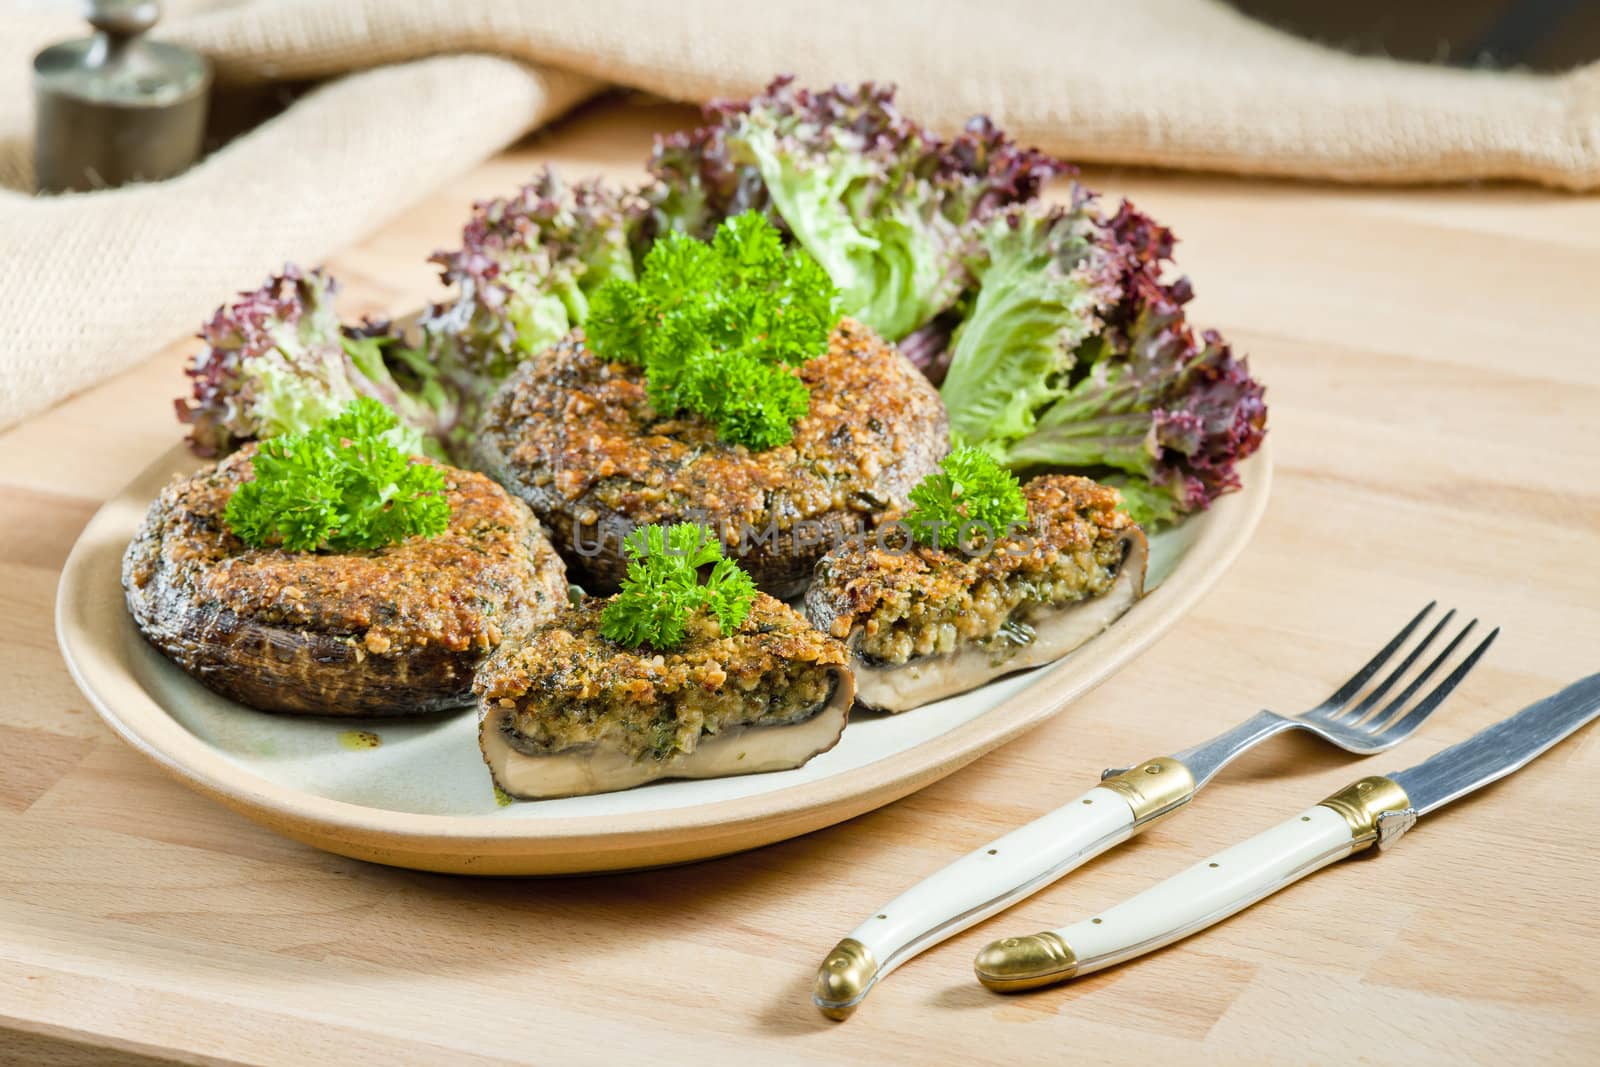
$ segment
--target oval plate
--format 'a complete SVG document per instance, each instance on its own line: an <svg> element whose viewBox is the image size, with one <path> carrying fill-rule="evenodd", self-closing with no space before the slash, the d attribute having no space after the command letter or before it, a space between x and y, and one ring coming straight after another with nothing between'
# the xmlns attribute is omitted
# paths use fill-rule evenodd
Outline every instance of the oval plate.
<svg viewBox="0 0 1600 1067"><path fill-rule="evenodd" d="M175 474L193 471L199 463L181 445L164 456L93 516L67 561L57 593L57 633L67 666L101 717L129 743L187 785L275 831L328 851L380 863L443 872L508 875L596 872L689 862L776 842L854 817L921 789L1052 716L1130 661L1186 613L1244 547L1264 508L1270 482L1270 456L1266 446L1240 468L1244 487L1178 528L1152 538L1147 595L1108 630L1060 661L898 716L857 715L837 746L796 770L713 780L661 782L622 793L508 804L497 797L478 752L475 714L471 709L418 720L297 718L259 712L227 700L201 686L144 641L125 607L120 581L121 557L151 501Z"/></svg>

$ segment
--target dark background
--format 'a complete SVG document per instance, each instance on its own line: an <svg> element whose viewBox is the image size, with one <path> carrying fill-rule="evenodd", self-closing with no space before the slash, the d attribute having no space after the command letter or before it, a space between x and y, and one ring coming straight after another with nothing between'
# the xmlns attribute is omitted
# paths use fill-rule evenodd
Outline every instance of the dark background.
<svg viewBox="0 0 1600 1067"><path fill-rule="evenodd" d="M1600 58L1600 0L1251 0L1229 0L1236 8L1261 21L1301 36L1352 52L1463 67L1517 68L1556 73Z"/></svg>

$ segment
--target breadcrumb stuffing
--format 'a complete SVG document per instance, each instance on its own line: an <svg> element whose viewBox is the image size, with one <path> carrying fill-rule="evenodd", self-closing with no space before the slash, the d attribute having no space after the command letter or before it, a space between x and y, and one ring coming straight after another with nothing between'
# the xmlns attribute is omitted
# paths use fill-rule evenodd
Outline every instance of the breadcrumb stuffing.
<svg viewBox="0 0 1600 1067"><path fill-rule="evenodd" d="M1025 622L1030 612L1103 595L1116 582L1130 533L1142 536L1131 518L1119 509L1116 490L1079 476L1048 475L1033 479L1022 488L1029 512L1028 530L1000 539L976 554L887 541L886 547L870 537L838 547L819 563L804 605L810 622L841 640L847 640L868 661L893 664L954 651L959 644L975 644L1001 650L1031 638Z"/></svg>
<svg viewBox="0 0 1600 1067"><path fill-rule="evenodd" d="M701 737L731 726L780 724L806 718L827 702L836 683L835 670L849 659L842 645L810 627L800 615L770 596L759 593L749 615L735 634L723 635L714 617L700 612L689 621L684 646L667 654L644 647L631 650L601 637L598 626L603 599L592 598L497 651L479 670L474 687L483 702L516 710L508 719L508 742L526 752L552 752L587 744L606 744L637 758L665 758L676 752L693 752Z"/></svg>

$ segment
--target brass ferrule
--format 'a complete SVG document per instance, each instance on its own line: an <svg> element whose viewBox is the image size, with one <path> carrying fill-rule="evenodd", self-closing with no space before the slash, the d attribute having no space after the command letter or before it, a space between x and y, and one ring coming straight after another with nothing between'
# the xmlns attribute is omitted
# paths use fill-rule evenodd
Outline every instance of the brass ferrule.
<svg viewBox="0 0 1600 1067"><path fill-rule="evenodd" d="M1102 781L1101 785L1122 795L1133 811L1135 828L1140 828L1168 815L1192 799L1197 787L1193 775L1185 764L1172 757L1159 757L1145 762Z"/></svg>
<svg viewBox="0 0 1600 1067"><path fill-rule="evenodd" d="M1411 808L1411 803L1403 788L1392 780L1382 776L1371 776L1362 778L1320 802L1320 806L1328 807L1342 816L1349 825L1354 843L1354 851L1362 851L1379 841L1379 817L1389 812L1404 812Z"/></svg>
<svg viewBox="0 0 1600 1067"><path fill-rule="evenodd" d="M974 960L974 971L979 981L989 989L999 992L1017 992L1066 980L1076 973L1077 959L1069 945L1055 932L1045 932L1028 936L1007 938L993 942L982 950Z"/></svg>
<svg viewBox="0 0 1600 1067"><path fill-rule="evenodd" d="M824 1015L835 1020L844 1020L853 1012L877 978L880 965L866 946L854 938L847 938L838 943L819 968L813 986L813 1002Z"/></svg>

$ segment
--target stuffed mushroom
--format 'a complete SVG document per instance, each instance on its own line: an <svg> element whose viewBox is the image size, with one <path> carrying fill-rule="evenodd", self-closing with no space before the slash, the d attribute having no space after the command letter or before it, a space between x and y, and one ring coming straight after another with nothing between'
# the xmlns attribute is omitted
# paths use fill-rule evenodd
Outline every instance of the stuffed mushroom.
<svg viewBox="0 0 1600 1067"><path fill-rule="evenodd" d="M801 593L819 557L849 533L872 526L881 510L904 504L907 493L948 451L947 421L938 392L903 355L865 327L846 319L834 329L828 350L798 370L809 392L809 413L797 422L790 442L761 452L725 442L708 420L687 414L664 418L652 408L641 368L599 358L578 334L527 362L490 400L467 460L528 502L551 531L552 540L592 593L614 590L625 572L622 536L639 525L688 521L710 524L761 589L781 598Z"/></svg>
<svg viewBox="0 0 1600 1067"><path fill-rule="evenodd" d="M443 534L410 538L382 548L344 553L249 547L227 527L223 517L230 497L251 478L254 444L169 485L152 505L123 559L123 584L129 609L143 636L182 668L220 694L263 710L326 715L374 715L430 712L472 703L472 677L480 661L508 634L543 622L567 602L565 570L527 506L481 474L442 467L450 517Z"/></svg>
<svg viewBox="0 0 1600 1067"><path fill-rule="evenodd" d="M811 628L799 614L771 597L759 593L738 630L724 635L715 617L704 613L689 619L683 645L671 652L623 648L600 634L603 601L591 598L552 621L501 647L480 669L475 685L480 699L480 745L495 784L512 798L537 799L622 790L663 778L709 778L795 768L837 743L854 698L854 683L843 646Z"/></svg>
<svg viewBox="0 0 1600 1067"><path fill-rule="evenodd" d="M858 538L831 551L819 564L803 605L811 624L846 643L851 652L861 704L888 711L902 711L969 690L1008 673L1054 661L1105 629L1141 596L1148 553L1145 535L1119 506L1116 491L1079 476L1051 475L1033 479L1023 489L1029 519L1025 527L980 545L940 548L882 538Z"/></svg>

